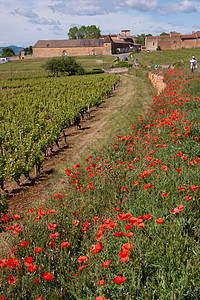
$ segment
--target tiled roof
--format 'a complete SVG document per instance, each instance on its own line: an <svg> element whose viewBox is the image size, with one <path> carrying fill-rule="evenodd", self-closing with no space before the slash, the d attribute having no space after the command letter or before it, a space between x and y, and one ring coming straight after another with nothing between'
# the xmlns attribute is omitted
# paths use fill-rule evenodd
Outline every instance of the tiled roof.
<svg viewBox="0 0 200 300"><path fill-rule="evenodd" d="M62 48L81 47L103 47L104 42L110 42L113 40L105 38L107 39L103 40L104 39L85 39L61 40L39 40L34 46L34 48Z"/></svg>
<svg viewBox="0 0 200 300"><path fill-rule="evenodd" d="M196 34L192 34L188 35L181 35L181 37L182 39L193 38L195 39L196 38Z"/></svg>

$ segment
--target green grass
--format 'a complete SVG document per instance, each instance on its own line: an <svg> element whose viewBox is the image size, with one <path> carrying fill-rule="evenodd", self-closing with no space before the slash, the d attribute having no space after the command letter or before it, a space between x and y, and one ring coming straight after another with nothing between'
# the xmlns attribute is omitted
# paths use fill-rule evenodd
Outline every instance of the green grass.
<svg viewBox="0 0 200 300"><path fill-rule="evenodd" d="M190 64L189 62L193 55L195 56L197 60L200 58L200 48L196 48L192 49L185 49L173 50L157 51L145 52L135 53L134 56L139 62L140 64L145 65L149 65L154 67L155 64L162 65L167 64L172 65L177 62L181 62L182 63L189 69L190 69Z"/></svg>
<svg viewBox="0 0 200 300"><path fill-rule="evenodd" d="M27 76L27 77L31 76L46 75L49 73L44 70L43 66L47 60L48 59L45 58L41 59L31 59L16 61L12 61L7 63L1 64L0 65L0 78L11 77L11 76L16 77L20 76L22 77ZM74 58L78 61L77 62L81 63L86 70L91 70L95 68L108 68L112 67L115 57L111 56L85 56L83 57L76 57Z"/></svg>

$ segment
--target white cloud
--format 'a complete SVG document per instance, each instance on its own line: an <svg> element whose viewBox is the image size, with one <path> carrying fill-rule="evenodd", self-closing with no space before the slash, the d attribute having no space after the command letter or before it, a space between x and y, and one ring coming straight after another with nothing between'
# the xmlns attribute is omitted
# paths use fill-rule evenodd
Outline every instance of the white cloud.
<svg viewBox="0 0 200 300"><path fill-rule="evenodd" d="M103 14L102 8L99 1L97 0L71 0L73 1L68 1L57 4L56 4L53 6L49 6L52 11L55 12L59 12L64 14L73 15L80 15L78 16L86 15L91 16L101 14Z"/></svg>
<svg viewBox="0 0 200 300"><path fill-rule="evenodd" d="M40 25L60 25L60 21L56 21L52 19L48 18L40 17L42 18L30 19L29 21L30 23Z"/></svg>
<svg viewBox="0 0 200 300"><path fill-rule="evenodd" d="M179 12L184 13L189 13L196 12L197 10L195 6L194 7L193 3L187 0L182 0L184 1L175 4L173 5L172 3L171 7L174 8L174 13L175 11Z"/></svg>
<svg viewBox="0 0 200 300"><path fill-rule="evenodd" d="M23 16L27 18L37 18L38 16L39 15L35 13L31 10L22 8L18 8L16 9L12 12L11 13L15 15L18 15Z"/></svg>
<svg viewBox="0 0 200 300"><path fill-rule="evenodd" d="M126 0L125 2L130 8L144 12L151 10L157 10L160 5L158 1L156 0Z"/></svg>

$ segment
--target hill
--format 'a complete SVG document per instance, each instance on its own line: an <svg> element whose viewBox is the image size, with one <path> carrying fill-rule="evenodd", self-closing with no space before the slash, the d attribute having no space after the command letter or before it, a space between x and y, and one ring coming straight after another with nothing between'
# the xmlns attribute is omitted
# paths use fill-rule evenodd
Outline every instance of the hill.
<svg viewBox="0 0 200 300"><path fill-rule="evenodd" d="M15 55L19 55L21 50L24 48L22 47L17 46L13 45L9 45L11 46L6 46L0 47L0 55L1 55L3 48L7 47L12 48L15 53Z"/></svg>

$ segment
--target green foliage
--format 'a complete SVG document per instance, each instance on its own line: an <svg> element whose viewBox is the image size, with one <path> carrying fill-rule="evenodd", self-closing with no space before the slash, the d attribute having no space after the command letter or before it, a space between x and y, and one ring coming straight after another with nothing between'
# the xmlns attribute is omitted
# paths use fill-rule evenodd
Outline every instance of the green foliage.
<svg viewBox="0 0 200 300"><path fill-rule="evenodd" d="M31 46L24 48L26 54L32 54L33 52L32 46Z"/></svg>
<svg viewBox="0 0 200 300"><path fill-rule="evenodd" d="M120 67L131 67L134 65L131 63L126 62L128 61L120 61L114 66L119 68Z"/></svg>
<svg viewBox="0 0 200 300"><path fill-rule="evenodd" d="M175 68L176 69L177 69L183 65L183 62L179 61L178 61L173 64Z"/></svg>
<svg viewBox="0 0 200 300"><path fill-rule="evenodd" d="M96 25L84 26L84 25L79 28L75 26L75 27L70 28L68 34L69 39L92 39L99 38L100 36L100 31L99 26L97 29Z"/></svg>
<svg viewBox="0 0 200 300"><path fill-rule="evenodd" d="M8 209L7 196L7 194L3 191L0 195L0 218L1 216L1 215L6 214Z"/></svg>
<svg viewBox="0 0 200 300"><path fill-rule="evenodd" d="M159 35L161 36L165 36L170 35L168 33L164 32L163 32Z"/></svg>
<svg viewBox="0 0 200 300"><path fill-rule="evenodd" d="M145 45L145 41L146 35L144 34L140 34L142 35L137 35L136 42L137 44L141 44L143 47Z"/></svg>
<svg viewBox="0 0 200 300"><path fill-rule="evenodd" d="M15 55L15 53L12 48L6 47L2 49L2 53L1 56L4 57L10 57Z"/></svg>
<svg viewBox="0 0 200 300"><path fill-rule="evenodd" d="M63 56L65 57L56 57L48 60L44 66L45 70L50 71L55 76L59 75L57 74L59 73L64 74L64 73L70 76L71 75L82 75L84 74L84 70L82 66L78 63L76 61L73 57L69 57Z"/></svg>

